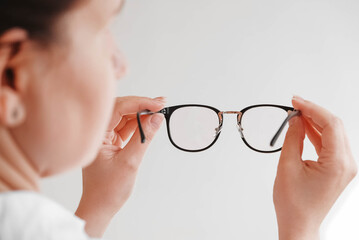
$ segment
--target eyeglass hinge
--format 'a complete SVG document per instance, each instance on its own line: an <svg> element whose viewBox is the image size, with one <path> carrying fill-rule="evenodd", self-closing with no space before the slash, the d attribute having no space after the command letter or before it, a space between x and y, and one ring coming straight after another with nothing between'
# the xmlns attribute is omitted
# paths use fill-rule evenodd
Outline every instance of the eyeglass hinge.
<svg viewBox="0 0 359 240"><path fill-rule="evenodd" d="M169 110L168 106L167 108L162 108L164 109L160 110L160 113L163 113L164 115L168 114Z"/></svg>

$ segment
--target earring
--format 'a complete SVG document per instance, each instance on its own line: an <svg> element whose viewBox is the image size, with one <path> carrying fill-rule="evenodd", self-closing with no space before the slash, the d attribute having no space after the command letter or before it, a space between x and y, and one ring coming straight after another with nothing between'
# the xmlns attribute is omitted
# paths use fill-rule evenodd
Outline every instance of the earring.
<svg viewBox="0 0 359 240"><path fill-rule="evenodd" d="M23 119L22 120L24 113L23 115L24 111L22 110L24 110L21 106L17 106L17 108L16 106L12 112L11 116L11 120L12 124L16 125L20 123Z"/></svg>
<svg viewBox="0 0 359 240"><path fill-rule="evenodd" d="M17 120L18 116L18 108L15 108L12 114L12 116L13 120Z"/></svg>

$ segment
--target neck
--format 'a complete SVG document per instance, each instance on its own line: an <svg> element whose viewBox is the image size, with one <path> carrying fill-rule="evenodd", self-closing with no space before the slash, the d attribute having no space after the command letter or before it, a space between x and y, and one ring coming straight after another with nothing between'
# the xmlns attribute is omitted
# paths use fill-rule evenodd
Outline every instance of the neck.
<svg viewBox="0 0 359 240"><path fill-rule="evenodd" d="M39 174L32 165L28 158L24 155L20 148L8 130L0 126L0 192L19 190L39 191L38 185L40 177Z"/></svg>

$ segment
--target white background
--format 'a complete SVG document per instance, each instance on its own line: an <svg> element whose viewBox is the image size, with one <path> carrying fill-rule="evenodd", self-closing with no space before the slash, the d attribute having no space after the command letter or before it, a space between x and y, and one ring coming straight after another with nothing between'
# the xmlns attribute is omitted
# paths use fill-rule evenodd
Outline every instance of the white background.
<svg viewBox="0 0 359 240"><path fill-rule="evenodd" d="M195 103L211 105L221 110L240 110L249 105L263 103L290 105L293 94L297 94L325 107L340 117L344 121L355 158L359 159L359 113L358 109L359 71L359 2L355 0L250 0L176 0L127 0L125 7L114 28L121 47L128 61L129 73L118 85L118 96L133 95L154 97L167 96L169 105ZM279 154L259 154L247 148L242 141L235 125L236 115L225 115L223 131L219 139L211 149L200 153L188 153L177 150L169 142L165 126L161 128L146 155L140 170L133 195L113 220L104 236L109 239L143 240L194 239L277 239L276 217L272 200L272 191ZM322 239L359 239L359 187L356 179L348 187L336 203L322 226ZM76 170L63 175L44 180L42 188L46 194L74 212L81 195L81 170ZM315 159L315 153L307 140L304 153L304 159Z"/></svg>

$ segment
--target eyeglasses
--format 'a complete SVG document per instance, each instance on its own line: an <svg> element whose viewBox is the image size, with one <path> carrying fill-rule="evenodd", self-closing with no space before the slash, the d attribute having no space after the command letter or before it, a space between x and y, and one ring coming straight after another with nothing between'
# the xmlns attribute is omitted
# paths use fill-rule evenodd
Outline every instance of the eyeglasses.
<svg viewBox="0 0 359 240"><path fill-rule="evenodd" d="M237 114L236 126L244 143L252 150L263 153L271 153L280 151L283 145L285 136L281 133L288 127L287 123L292 117L301 115L299 111L291 107L278 105L264 104L248 106L240 111L221 111L211 106L195 104L187 104L185 105L177 105L164 108L157 112L152 112L145 110L137 113L137 120L141 136L141 142L145 143L145 135L141 123L140 116L145 115L151 115L157 113L164 114L166 121L168 137L173 145L180 150L188 152L198 152L203 151L211 147L217 140L222 130L223 124L223 114Z"/></svg>

